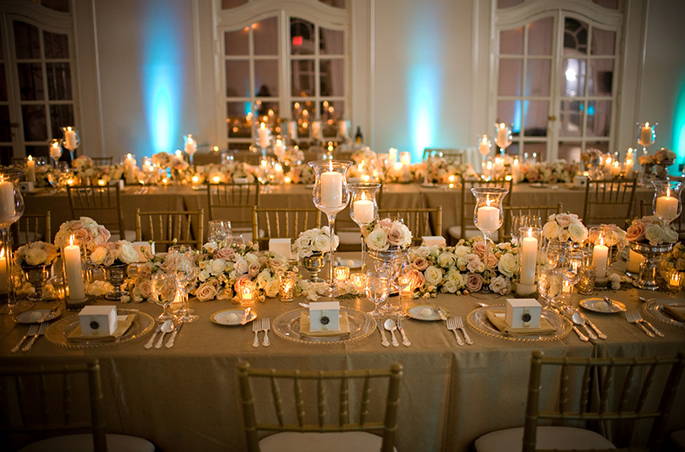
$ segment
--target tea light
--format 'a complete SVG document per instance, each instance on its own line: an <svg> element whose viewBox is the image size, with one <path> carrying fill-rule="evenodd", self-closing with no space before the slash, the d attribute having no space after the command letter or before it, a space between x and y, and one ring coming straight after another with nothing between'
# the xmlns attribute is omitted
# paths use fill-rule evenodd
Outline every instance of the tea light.
<svg viewBox="0 0 685 452"><path fill-rule="evenodd" d="M36 172L35 174L36 163L32 156L30 155L29 155L26 162L26 180L29 182L36 182Z"/></svg>
<svg viewBox="0 0 685 452"><path fill-rule="evenodd" d="M401 152L400 155L400 163L404 166L409 166L411 163L411 154L408 152Z"/></svg>
<svg viewBox="0 0 685 452"><path fill-rule="evenodd" d="M340 282L344 282L346 280L350 277L350 268L346 266L336 266L334 269L334 273L336 281Z"/></svg>
<svg viewBox="0 0 685 452"><path fill-rule="evenodd" d="M366 275L362 273L354 273L350 275L350 280L353 286L356 290L357 292L361 292L365 290L366 282Z"/></svg>
<svg viewBox="0 0 685 452"><path fill-rule="evenodd" d="M191 183L194 185L198 185L200 181L200 180L199 176L195 175L191 177Z"/></svg>
<svg viewBox="0 0 685 452"><path fill-rule="evenodd" d="M398 278L399 292L401 298L413 298L413 289L412 279L407 274L403 274Z"/></svg>
<svg viewBox="0 0 685 452"><path fill-rule="evenodd" d="M279 284L279 294L281 301L291 301L294 299L295 295L296 280L293 272L289 272L281 277Z"/></svg>
<svg viewBox="0 0 685 452"><path fill-rule="evenodd" d="M454 175L450 175L448 178L448 188L452 189L455 188L456 176Z"/></svg>
<svg viewBox="0 0 685 452"><path fill-rule="evenodd" d="M216 184L220 183L221 179L220 176L213 176L212 179L212 183Z"/></svg>
<svg viewBox="0 0 685 452"><path fill-rule="evenodd" d="M685 273L676 271L673 271L670 276L669 280L668 281L668 285L669 289L676 291L679 291L681 287L682 282L684 278Z"/></svg>
<svg viewBox="0 0 685 452"><path fill-rule="evenodd" d="M215 153L218 153L220 150L219 146L215 145L213 147L212 145L211 151Z"/></svg>
<svg viewBox="0 0 685 452"><path fill-rule="evenodd" d="M106 185L106 181L103 179L98 179L97 184L100 186L104 186Z"/></svg>
<svg viewBox="0 0 685 452"><path fill-rule="evenodd" d="M73 186L75 184L75 180L73 178L69 178L70 179L67 179L66 183L68 184L66 185Z"/></svg>
<svg viewBox="0 0 685 452"><path fill-rule="evenodd" d="M238 294L240 303L250 303L255 301L256 297L256 288L254 282L250 281L246 281L244 285L242 285Z"/></svg>
<svg viewBox="0 0 685 452"><path fill-rule="evenodd" d="M285 176L284 179L284 183L289 184L293 181L292 180L290 176Z"/></svg>

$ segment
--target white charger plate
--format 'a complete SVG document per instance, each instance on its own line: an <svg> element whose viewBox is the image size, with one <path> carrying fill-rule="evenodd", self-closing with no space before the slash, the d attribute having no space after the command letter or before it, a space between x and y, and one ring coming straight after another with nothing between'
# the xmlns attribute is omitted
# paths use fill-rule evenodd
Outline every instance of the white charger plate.
<svg viewBox="0 0 685 452"><path fill-rule="evenodd" d="M241 323L246 312L242 309L227 309L225 310L217 311L210 315L210 319L213 323L224 326L240 326L252 322L257 316L254 310L250 310L244 323Z"/></svg>
<svg viewBox="0 0 685 452"><path fill-rule="evenodd" d="M32 324L50 321L59 318L62 314L62 309L50 310L52 309L31 309L17 314L15 318L15 322L21 324Z"/></svg>
<svg viewBox="0 0 685 452"><path fill-rule="evenodd" d="M435 308L429 305L418 305L412 307L407 311L410 318L418 320L427 321L437 321L442 319L439 314Z"/></svg>

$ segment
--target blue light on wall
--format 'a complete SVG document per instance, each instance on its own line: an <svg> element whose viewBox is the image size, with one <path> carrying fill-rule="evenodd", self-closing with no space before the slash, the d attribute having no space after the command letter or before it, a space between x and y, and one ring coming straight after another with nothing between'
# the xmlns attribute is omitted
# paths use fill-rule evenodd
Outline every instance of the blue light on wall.
<svg viewBox="0 0 685 452"><path fill-rule="evenodd" d="M163 0L146 1L143 59L143 94L149 142L144 144L145 149L139 149L137 154L142 155L164 151L171 152L179 146L182 134L179 127L183 98L183 62L181 35L179 31L182 26L181 21L170 12L174 10Z"/></svg>
<svg viewBox="0 0 685 452"><path fill-rule="evenodd" d="M682 79L676 98L673 122L672 140L673 150L676 154L676 164L671 167L671 172L675 174L678 170L678 165L685 163L685 79Z"/></svg>

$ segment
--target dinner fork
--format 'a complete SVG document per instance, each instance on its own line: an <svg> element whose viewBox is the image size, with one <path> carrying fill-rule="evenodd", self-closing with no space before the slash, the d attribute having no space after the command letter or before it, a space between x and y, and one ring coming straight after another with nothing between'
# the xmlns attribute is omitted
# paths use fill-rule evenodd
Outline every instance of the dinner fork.
<svg viewBox="0 0 685 452"><path fill-rule="evenodd" d="M252 330L254 334L254 337L252 345L254 347L259 347L259 333L261 330L261 322L263 321L259 320L259 321L255 320L252 324Z"/></svg>
<svg viewBox="0 0 685 452"><path fill-rule="evenodd" d="M461 316L457 316L455 317L456 329L457 327L461 331L464 336L464 337L466 344L471 345L474 343L471 339L464 326L463 318Z"/></svg>
<svg viewBox="0 0 685 452"><path fill-rule="evenodd" d="M26 333L20 340L11 350L12 353L16 353L20 350L21 346L28 338L34 336L37 332L39 327L37 324L33 324L29 326L29 328Z"/></svg>
<svg viewBox="0 0 685 452"><path fill-rule="evenodd" d="M644 319L640 313L639 311L635 310L635 312L638 322L650 328L654 333L655 334L660 337L664 337L664 334L659 330L650 322Z"/></svg>
<svg viewBox="0 0 685 452"><path fill-rule="evenodd" d="M264 335L262 343L263 346L267 347L271 345L270 342L268 335L268 332L270 328L270 318L267 317L262 319L262 330L264 331Z"/></svg>
<svg viewBox="0 0 685 452"><path fill-rule="evenodd" d="M455 317L451 317L447 319L446 323L447 329L453 332L457 341L458 345L462 346L465 344L464 343L457 331L457 325Z"/></svg>
<svg viewBox="0 0 685 452"><path fill-rule="evenodd" d="M647 336L652 337L656 336L640 321L641 317L637 311L632 310L625 313L626 320L630 323L636 324Z"/></svg>
<svg viewBox="0 0 685 452"><path fill-rule="evenodd" d="M38 338L43 335L48 324L47 322L42 322L39 327L37 333L33 335L27 343L22 347L22 351L26 352L30 351L32 347Z"/></svg>
<svg viewBox="0 0 685 452"><path fill-rule="evenodd" d="M411 346L411 343L402 325L402 323L401 316L397 316L397 327L401 334L402 338L402 344L407 347Z"/></svg>

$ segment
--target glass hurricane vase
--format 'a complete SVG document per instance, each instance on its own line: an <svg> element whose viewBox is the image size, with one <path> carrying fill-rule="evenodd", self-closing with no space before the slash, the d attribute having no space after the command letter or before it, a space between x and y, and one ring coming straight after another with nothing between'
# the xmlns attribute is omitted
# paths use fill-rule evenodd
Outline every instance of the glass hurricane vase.
<svg viewBox="0 0 685 452"><path fill-rule="evenodd" d="M105 296L105 299L113 301L120 301L122 296L126 295L126 292L121 289L121 287L124 282L126 275L127 264L121 263L117 263L107 267L106 273L110 283L113 287L113 291Z"/></svg>
<svg viewBox="0 0 685 452"><path fill-rule="evenodd" d="M366 269L366 247L363 229L374 221L378 219L378 205L376 199L376 195L381 186L380 184L351 184L349 187L351 199L350 200L350 217L360 228L361 236L361 249L362 271Z"/></svg>
<svg viewBox="0 0 685 452"><path fill-rule="evenodd" d="M644 261L640 265L640 269L637 279L632 283L637 287L641 289L654 291L660 289L657 280L657 275L658 265L662 256L666 253L670 252L674 245L673 243L667 243L656 245L652 245L648 243L638 242L630 242L630 248L644 257Z"/></svg>
<svg viewBox="0 0 685 452"><path fill-rule="evenodd" d="M654 215L669 223L670 223L680 216L682 209L681 196L681 192L683 185L681 181L667 180L653 180L652 183L655 189L653 203L653 209Z"/></svg>
<svg viewBox="0 0 685 452"><path fill-rule="evenodd" d="M488 235L497 232L503 223L504 214L502 203L508 192L507 189L499 187L474 187L470 189L475 198L474 215L473 217L474 225L482 232L483 236L486 253L488 249Z"/></svg>
<svg viewBox="0 0 685 452"><path fill-rule="evenodd" d="M74 158L74 153L76 149L80 146L80 139L78 130L74 127L69 126L65 127L60 127L63 134L62 144L64 148L70 152L70 165Z"/></svg>

